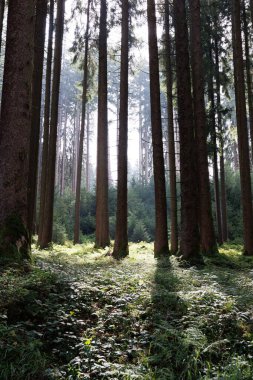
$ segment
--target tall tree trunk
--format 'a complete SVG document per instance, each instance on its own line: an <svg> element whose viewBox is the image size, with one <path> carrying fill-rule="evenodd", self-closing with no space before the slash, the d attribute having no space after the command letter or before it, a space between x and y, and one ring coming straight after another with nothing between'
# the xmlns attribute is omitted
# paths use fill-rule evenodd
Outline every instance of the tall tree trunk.
<svg viewBox="0 0 253 380"><path fill-rule="evenodd" d="M0 52L1 54L2 46L2 40L3 24L4 19L5 5L5 0L0 0Z"/></svg>
<svg viewBox="0 0 253 380"><path fill-rule="evenodd" d="M82 169L83 153L83 149L85 126L86 109L87 97L88 71L88 61L89 39L89 25L90 5L91 1L89 0L87 6L87 21L85 37L85 44L84 63L83 82L82 105L82 111L81 126L80 135L78 156L77 173L76 190L75 209L75 214L74 237L74 244L79 243L80 227L80 213L81 191L81 179Z"/></svg>
<svg viewBox="0 0 253 380"><path fill-rule="evenodd" d="M44 213L45 199L47 178L48 156L49 135L50 119L50 111L51 89L52 65L53 43L54 21L54 0L50 0L49 19L48 41L47 56L46 79L45 94L44 117L43 145L42 152L42 164L41 179L40 200L39 221L39 225L38 244L40 247L42 240L42 236L44 221Z"/></svg>
<svg viewBox="0 0 253 380"><path fill-rule="evenodd" d="M212 215L211 199L208 164L206 120L204 94L203 58L201 42L200 0L190 0L191 40L191 55L192 71L193 93L196 147L197 156L198 178L199 202L199 218L201 242L201 250L203 254L212 254L217 252L217 248Z"/></svg>
<svg viewBox="0 0 253 380"><path fill-rule="evenodd" d="M63 196L65 189L65 180L66 162L66 153L67 135L67 120L68 116L66 112L65 113L63 136L63 144L62 159L61 178L60 190L61 196Z"/></svg>
<svg viewBox="0 0 253 380"><path fill-rule="evenodd" d="M209 62L211 67L211 71L208 80L208 98L211 106L210 115L211 134L211 138L213 150L213 180L214 184L215 206L216 214L217 232L217 236L218 244L220 245L223 243L222 238L222 226L221 211L220 194L219 173L218 166L217 143L216 121L215 114L215 105L214 86L213 82L214 74L213 69L215 65L213 61L213 54L212 43L210 39L208 48L209 50Z"/></svg>
<svg viewBox="0 0 253 380"><path fill-rule="evenodd" d="M235 94L236 102L237 127L240 171L241 185L241 192L243 215L244 239L244 255L253 255L253 219L252 198L249 155L248 134L247 125L246 106L245 91L244 70L242 46L240 10L240 2L237 0L232 0L232 25L233 47L234 75Z"/></svg>
<svg viewBox="0 0 253 380"><path fill-rule="evenodd" d="M57 7L56 29L55 42L54 67L52 90L51 109L50 132L49 143L48 162L47 179L44 214L44 222L41 245L41 248L46 248L52 240L53 218L54 195L55 175L56 153L57 131L58 114L59 96L61 69L62 49L62 45L64 29L64 16L65 0L57 0Z"/></svg>
<svg viewBox="0 0 253 380"><path fill-rule="evenodd" d="M151 117L152 134L153 156L154 177L155 191L155 217L156 221L155 230L155 238L154 251L155 257L158 257L169 252L168 243L167 220L166 187L165 189L165 173L164 162L162 128L161 117L160 92L159 67L158 53L157 38L156 23L155 4L155 0L148 0L147 3L148 30L149 52L150 85Z"/></svg>
<svg viewBox="0 0 253 380"><path fill-rule="evenodd" d="M28 194L29 203L28 206L28 225L29 231L34 232L35 228L35 221L34 219L36 207L37 181L38 173L38 158L39 148L40 126L41 107L42 89L43 65L44 59L45 34L47 11L47 0L36 0L36 7L34 43L34 60L33 65L34 69L33 73L32 94L32 105L31 128L29 160Z"/></svg>
<svg viewBox="0 0 253 380"><path fill-rule="evenodd" d="M127 193L127 183L128 157L127 153L128 143L128 75L129 63L128 65L129 55L129 0L122 0L122 6L121 53L120 85L119 123L118 140L118 173L117 196L116 226L114 250L113 251L113 257L119 259L127 256L129 252L128 245L128 225L127 221L128 213L128 209L127 202L128 198Z"/></svg>
<svg viewBox="0 0 253 380"><path fill-rule="evenodd" d="M249 35L247 19L245 5L244 0L243 2L243 30L244 34L245 52L246 77L247 81L247 91L248 99L249 121L250 132L251 142L251 158L253 164L253 100L252 95L253 97L252 86L252 78L251 67L250 54L249 39Z"/></svg>
<svg viewBox="0 0 253 380"><path fill-rule="evenodd" d="M177 80L178 102L178 115L180 139L180 158L181 180L181 233L180 252L184 259L195 261L199 259L200 251L200 240L198 222L198 202L197 181L196 158L196 151L194 135L194 119L192 105L190 70L188 46L188 32L186 18L185 0L174 0L175 28L176 50L176 64Z"/></svg>
<svg viewBox="0 0 253 380"><path fill-rule="evenodd" d="M220 83L219 60L219 50L218 39L216 36L215 41L215 68L216 90L216 110L218 117L218 128L220 139L219 137L220 143L220 195L221 213L221 217L222 241L227 243L228 237L227 214L226 193L226 180L225 175L224 152L224 140L222 126L221 104L220 89Z"/></svg>
<svg viewBox="0 0 253 380"><path fill-rule="evenodd" d="M87 149L86 166L86 189L89 193L90 189L90 115L89 106L87 106L87 142Z"/></svg>
<svg viewBox="0 0 253 380"><path fill-rule="evenodd" d="M96 191L96 247L104 248L110 244L109 229L108 195L108 123L107 100L107 7L106 0L101 0L99 46L99 72L98 95L98 125L97 148L97 168Z"/></svg>
<svg viewBox="0 0 253 380"><path fill-rule="evenodd" d="M0 203L0 260L10 259L29 258L30 246L28 232L28 195L29 147L31 128L31 90L33 67L34 10L35 5L35 1L19 0L9 0L8 22L3 85L3 92L0 123Z"/></svg>
<svg viewBox="0 0 253 380"><path fill-rule="evenodd" d="M168 119L168 136L169 158L169 168L170 190L170 220L171 224L170 226L171 234L170 238L171 242L171 246L170 249L172 254L176 254L178 250L178 232L177 209L177 200L176 177L175 150L174 131L173 99L173 80L172 69L171 56L172 52L171 45L170 29L169 14L170 9L169 6L169 0L165 0L165 33L166 55L166 77L167 97Z"/></svg>

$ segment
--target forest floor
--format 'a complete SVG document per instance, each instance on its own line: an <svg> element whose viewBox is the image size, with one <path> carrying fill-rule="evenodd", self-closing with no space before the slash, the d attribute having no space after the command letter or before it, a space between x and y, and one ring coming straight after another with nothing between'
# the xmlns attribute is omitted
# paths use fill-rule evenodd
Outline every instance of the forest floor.
<svg viewBox="0 0 253 380"><path fill-rule="evenodd" d="M108 255L108 251L94 251L92 244L76 246L55 246L49 251L34 251L34 264L2 269L0 273L0 380L83 379L145 379L170 380L225 379L230 380L253 379L253 258L242 257L238 246L223 247L217 257L206 259L203 267L190 267L173 257L157 261L153 257L151 244L141 243L130 245L130 257L118 263Z"/></svg>

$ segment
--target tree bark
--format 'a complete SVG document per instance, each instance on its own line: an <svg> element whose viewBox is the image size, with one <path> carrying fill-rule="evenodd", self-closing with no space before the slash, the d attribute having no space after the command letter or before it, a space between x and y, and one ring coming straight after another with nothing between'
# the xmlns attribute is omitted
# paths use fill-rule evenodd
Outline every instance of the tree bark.
<svg viewBox="0 0 253 380"><path fill-rule="evenodd" d="M172 55L171 46L170 28L169 15L169 0L165 0L165 30L166 64L166 79L167 97L168 119L168 137L169 159L169 168L170 190L170 226L171 234L170 238L171 244L170 250L172 254L176 254L178 250L178 238L177 203L176 174L175 151L174 126L173 103L173 79L172 70L171 53Z"/></svg>
<svg viewBox="0 0 253 380"><path fill-rule="evenodd" d="M246 106L245 92L244 69L241 34L240 3L238 0L232 0L232 25L233 47L234 75L235 94L236 102L237 128L238 138L239 160L241 184L241 194L243 214L244 240L244 255L253 255L253 220L252 197L249 154L248 135L247 125Z"/></svg>
<svg viewBox="0 0 253 380"><path fill-rule="evenodd" d="M201 39L200 3L200 0L190 0L189 5L190 3L191 45L192 82L193 84L193 96L195 128L198 175L199 205L199 219L201 242L201 250L203 254L212 254L217 252L217 247L212 216L211 199L208 164L206 120L204 94L203 56L202 52Z"/></svg>
<svg viewBox="0 0 253 380"><path fill-rule="evenodd" d="M53 77L52 91L51 108L50 133L49 141L48 162L47 179L44 214L44 222L41 245L41 248L47 248L52 240L53 218L54 193L55 177L56 152L57 132L58 114L60 81L61 71L62 47L64 28L64 16L65 0L57 0L57 7L56 29L55 42L54 66Z"/></svg>
<svg viewBox="0 0 253 380"><path fill-rule="evenodd" d="M28 204L28 225L29 231L34 232L35 228L34 221L36 206L37 182L38 172L38 156L39 150L40 124L41 109L42 87L43 68L44 58L45 34L47 11L47 0L36 0L36 7L34 43L33 81L32 86L32 105L31 128L29 160L28 194L29 203Z"/></svg>
<svg viewBox="0 0 253 380"><path fill-rule="evenodd" d="M222 126L221 104L220 89L220 83L219 60L219 52L218 39L216 35L215 42L215 67L216 89L216 110L218 117L218 126L220 145L220 193L221 215L221 222L222 238L222 242L227 242L228 238L227 212L226 195L226 181L225 174L224 151L224 142Z"/></svg>
<svg viewBox="0 0 253 380"><path fill-rule="evenodd" d="M4 19L5 5L5 0L0 0L0 52L1 54L2 46L2 40L3 24Z"/></svg>
<svg viewBox="0 0 253 380"><path fill-rule="evenodd" d="M196 151L194 135L194 120L192 102L190 72L188 45L188 32L186 18L185 0L174 0L175 28L176 50L176 64L177 80L178 102L178 116L180 139L180 158L181 180L181 233L180 252L184 259L189 260L199 260L200 254L200 241L198 221L198 195L197 186Z"/></svg>
<svg viewBox="0 0 253 380"><path fill-rule="evenodd" d="M156 258L169 252L168 243L167 218L167 205L166 198L165 177L162 130L161 116L160 93L159 66L157 40L155 4L155 0L148 0L147 3L148 30L149 52L150 85L151 118L152 135L153 155L154 178L155 192L155 234L154 253Z"/></svg>
<svg viewBox="0 0 253 380"><path fill-rule="evenodd" d="M87 22L85 36L85 44L84 63L83 82L82 105L82 110L81 127L80 134L78 155L77 172L76 189L75 210L75 214L74 237L74 244L79 243L80 235L80 213L81 191L81 176L82 172L83 150L84 138L85 126L86 108L87 98L88 76L88 61L89 39L89 25L90 5L91 1L89 0L87 6Z"/></svg>
<svg viewBox="0 0 253 380"><path fill-rule="evenodd" d="M251 67L250 54L249 39L249 35L247 19L245 5L244 0L242 4L243 24L244 39L245 55L246 76L247 84L247 92L248 102L249 120L249 124L251 143L251 155L252 165L253 163L253 102L252 95L253 97L252 86L252 78Z"/></svg>
<svg viewBox="0 0 253 380"><path fill-rule="evenodd" d="M107 7L106 0L101 0L99 44L99 72L98 95L98 125L97 148L97 167L96 190L96 240L95 245L99 248L104 248L110 244L109 229L108 195L108 123L107 100Z"/></svg>
<svg viewBox="0 0 253 380"><path fill-rule="evenodd" d="M54 0L50 0L49 19L48 41L47 56L46 81L45 94L44 117L43 147L42 152L42 165L41 178L40 201L39 220L39 224L38 245L41 246L44 221L44 212L46 189L47 178L48 156L49 135L50 121L50 112L51 90L52 64L53 46L54 19Z"/></svg>
<svg viewBox="0 0 253 380"><path fill-rule="evenodd" d="M127 221L128 213L127 199L128 201L127 190L127 184L128 156L127 152L128 146L128 75L129 63L128 65L129 57L129 0L122 0L122 7L121 52L120 86L119 122L118 141L118 173L117 196L116 226L114 250L113 251L113 257L117 259L123 258L127 256L129 252L128 245L128 225Z"/></svg>
<svg viewBox="0 0 253 380"><path fill-rule="evenodd" d="M34 11L35 1L19 0L9 0L7 35L4 71L2 100L0 124L0 204L0 260L11 259L29 258L30 246L28 230L28 215L27 210L29 201L27 196L28 184L29 156L29 147L31 128L31 90L33 66Z"/></svg>

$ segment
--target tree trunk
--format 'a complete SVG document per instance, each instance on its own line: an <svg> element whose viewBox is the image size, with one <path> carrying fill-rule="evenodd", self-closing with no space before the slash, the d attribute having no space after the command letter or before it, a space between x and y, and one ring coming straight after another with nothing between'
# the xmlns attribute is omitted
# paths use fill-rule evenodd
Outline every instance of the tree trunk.
<svg viewBox="0 0 253 380"><path fill-rule="evenodd" d="M250 132L251 144L251 155L252 165L253 163L253 102L252 95L253 97L252 86L252 79L250 55L249 39L249 35L247 19L244 0L243 2L243 30L244 34L245 52L245 64L246 68L247 90L248 99L249 121Z"/></svg>
<svg viewBox="0 0 253 380"><path fill-rule="evenodd" d="M53 45L54 18L54 0L50 0L49 19L48 41L47 56L46 81L45 94L44 117L43 147L42 152L42 165L41 178L40 201L39 220L39 224L38 245L41 246L44 221L44 214L45 198L47 178L48 156L49 135L50 117L50 111L51 89L52 63Z"/></svg>
<svg viewBox="0 0 253 380"><path fill-rule="evenodd" d="M198 208L201 242L201 250L203 254L212 254L217 252L217 247L215 235L212 215L211 198L208 166L206 120L204 94L203 58L201 42L200 7L200 0L190 0L191 40L191 55L192 71L193 93L196 147L197 157L198 179L199 201L199 210Z"/></svg>
<svg viewBox="0 0 253 380"><path fill-rule="evenodd" d="M84 65L83 82L82 105L82 111L81 126L80 135L78 156L77 173L76 190L75 209L75 214L74 237L74 244L79 243L80 227L80 213L81 191L81 176L82 172L83 150L85 123L86 111L87 95L88 73L88 61L89 39L89 25L90 5L91 1L89 0L87 6L87 21L85 37L85 42Z"/></svg>
<svg viewBox="0 0 253 380"><path fill-rule="evenodd" d="M110 244L109 229L108 195L108 125L107 102L107 7L106 0L101 0L99 46L99 72L98 95L98 125L97 148L97 167L96 190L96 240L95 245L99 248L104 248Z"/></svg>
<svg viewBox="0 0 253 380"><path fill-rule="evenodd" d="M252 198L249 155L248 134L247 125L245 92L244 69L242 46L240 11L240 2L237 0L232 0L233 9L232 10L232 25L233 47L234 75L236 105L237 125L239 157L241 185L241 192L243 215L244 239L244 255L253 255L253 219Z"/></svg>
<svg viewBox="0 0 253 380"><path fill-rule="evenodd" d="M154 177L155 191L155 218L156 222L155 227L155 238L154 251L155 257L158 257L169 252L168 243L167 220L167 209L166 198L165 177L164 160L163 149L163 142L161 116L160 93L159 68L156 25L155 2L154 0L148 0L147 3L148 30L149 50L150 87L151 117L152 136L153 154Z"/></svg>
<svg viewBox="0 0 253 380"><path fill-rule="evenodd" d="M127 193L127 183L128 157L127 153L128 145L128 91L129 47L129 0L123 0L122 5L121 54L120 85L119 123L118 140L118 173L117 196L116 226L114 250L113 251L113 257L119 259L127 256L129 252L128 245L128 225L127 221L128 213L128 207L127 202L128 198Z"/></svg>
<svg viewBox="0 0 253 380"><path fill-rule="evenodd" d="M170 238L171 242L171 247L170 249L172 254L176 254L178 250L178 232L177 209L177 200L176 177L175 150L174 131L173 99L173 77L172 72L171 53L172 55L171 46L170 28L169 15L169 0L165 0L165 33L166 55L166 78L167 96L168 118L168 137L169 159L169 168L170 190L170 208L171 212L170 215L171 226L170 224L171 234Z"/></svg>
<svg viewBox="0 0 253 380"><path fill-rule="evenodd" d="M61 69L62 49L62 45L64 29L64 16L65 0L57 0L57 7L56 29L55 42L54 67L52 90L51 109L50 132L49 142L48 161L47 179L44 214L44 222L41 245L41 248L46 248L52 240L53 218L54 193L55 177L56 152L57 132L58 112Z"/></svg>
<svg viewBox="0 0 253 380"><path fill-rule="evenodd" d="M61 196L63 196L65 189L65 180L66 162L66 153L67 135L67 120L68 116L66 112L65 113L64 125L63 134L63 145L62 158L61 177L60 192Z"/></svg>
<svg viewBox="0 0 253 380"><path fill-rule="evenodd" d="M5 0L0 0L0 52L1 54L2 46L2 40L3 24L4 19L5 5Z"/></svg>
<svg viewBox="0 0 253 380"><path fill-rule="evenodd" d="M220 83L219 60L219 51L218 40L216 36L215 41L215 67L216 89L216 110L218 117L218 128L220 139L219 137L220 143L220 193L221 215L221 220L222 238L222 242L227 242L228 238L227 214L226 193L226 180L225 175L224 152L224 142L222 126L221 104L220 93Z"/></svg>
<svg viewBox="0 0 253 380"><path fill-rule="evenodd" d="M194 129L191 88L190 71L188 45L188 32L186 18L185 0L174 0L175 26L176 52L177 92L178 90L178 116L180 139L180 158L181 180L181 233L180 252L184 259L189 260L199 260L200 254L200 240L198 222L198 200L197 181L196 158L196 150L194 136Z"/></svg>
<svg viewBox="0 0 253 380"><path fill-rule="evenodd" d="M90 119L89 110L89 106L87 106L87 142L87 149L86 166L86 189L88 193L90 190Z"/></svg>
<svg viewBox="0 0 253 380"><path fill-rule="evenodd" d="M34 232L35 228L35 220L34 220L36 205L37 184L38 170L38 158L39 148L40 126L41 105L42 91L42 84L43 70L44 56L45 34L47 11L47 0L37 0L36 5L34 50L33 74L32 93L32 105L31 128L29 160L28 194L29 203L28 206L28 227L29 231Z"/></svg>
<svg viewBox="0 0 253 380"><path fill-rule="evenodd" d="M25 258L29 258L30 248L28 225L28 195L29 147L31 128L31 90L33 66L34 11L35 5L35 1L19 0L9 0L8 22L3 85L3 90L0 125L0 195L0 260L9 260Z"/></svg>

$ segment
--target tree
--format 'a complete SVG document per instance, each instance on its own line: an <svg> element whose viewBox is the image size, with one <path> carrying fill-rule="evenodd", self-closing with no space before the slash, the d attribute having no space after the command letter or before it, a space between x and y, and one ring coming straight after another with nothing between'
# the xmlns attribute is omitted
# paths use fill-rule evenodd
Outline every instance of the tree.
<svg viewBox="0 0 253 380"><path fill-rule="evenodd" d="M80 213L81 179L82 168L83 154L83 147L85 126L86 108L87 99L88 69L88 61L89 39L89 22L90 8L91 0L88 0L87 9L87 20L85 36L85 44L84 63L83 82L82 105L81 129L80 132L79 145L77 167L76 194L75 207L75 215L74 238L74 244L79 243L80 225Z"/></svg>
<svg viewBox="0 0 253 380"><path fill-rule="evenodd" d="M39 221L39 225L38 244L40 247L42 240L42 236L44 220L44 212L46 189L47 178L48 156L49 133L50 119L50 111L51 89L52 65L53 42L54 22L54 0L50 0L49 16L48 37L47 57L46 78L45 94L44 117L43 145L42 152L42 160L41 179L40 198Z"/></svg>
<svg viewBox="0 0 253 380"><path fill-rule="evenodd" d="M203 65L203 59L201 41L200 10L200 0L190 0L189 5L190 5L191 47L192 82L193 84L193 99L194 109L195 131L198 174L199 207L198 211L199 215L199 219L201 242L201 250L203 254L211 254L216 252L217 248L212 217L211 200L208 165L207 146L206 116L205 113L204 88Z"/></svg>
<svg viewBox="0 0 253 380"><path fill-rule="evenodd" d="M122 13L121 46L121 58L120 81L120 99L119 122L118 158L118 173L117 196L116 226L114 250L113 251L113 257L118 258L122 258L128 255L128 237L127 218L128 214L127 197L127 169L128 125L128 70L129 66L128 62L129 58L129 0L122 0Z"/></svg>
<svg viewBox="0 0 253 380"><path fill-rule="evenodd" d="M181 231L180 252L184 259L191 260L199 260L200 248L200 240L198 222L198 196L197 185L196 150L194 135L194 119L192 105L190 70L188 46L188 32L186 18L185 0L174 0L175 33L176 47L176 62L177 84L178 108L178 116L180 139L180 159L181 181Z"/></svg>
<svg viewBox="0 0 253 380"><path fill-rule="evenodd" d="M57 0L57 13L56 24L55 43L54 64L52 90L51 103L50 137L49 138L47 179L44 209L44 219L42 237L40 247L42 248L46 248L52 240L53 216L54 195L55 173L56 153L57 131L58 116L59 94L61 70L62 50L62 45L64 29L64 18L65 0Z"/></svg>
<svg viewBox="0 0 253 380"><path fill-rule="evenodd" d="M169 155L169 165L170 187L170 210L171 208L170 218L171 226L170 224L171 234L170 239L171 241L171 245L170 249L172 254L176 254L178 250L178 242L177 201L176 176L175 150L174 127L173 102L173 82L172 67L171 56L172 52L171 45L170 26L169 15L169 1L165 0L165 34L166 56L166 82L167 96L168 118L168 133Z"/></svg>
<svg viewBox="0 0 253 380"><path fill-rule="evenodd" d="M0 195L0 258L28 258L30 250L27 209L29 200L28 195L29 146L31 127L31 89L33 66L34 9L35 1L19 0L9 0L8 22L3 84L3 88L0 123Z"/></svg>
<svg viewBox="0 0 253 380"><path fill-rule="evenodd" d="M156 258L164 254L168 254L168 244L167 221L167 207L166 200L165 177L163 147L162 133L161 116L160 93L159 68L157 38L156 25L155 4L154 0L148 0L147 3L148 30L149 52L150 85L151 118L152 134L153 157L155 192L156 225L154 251Z"/></svg>
<svg viewBox="0 0 253 380"><path fill-rule="evenodd" d="M250 169L249 150L247 124L245 91L244 70L243 58L240 15L241 9L240 2L236 0L232 0L232 26L233 48L234 76L236 107L237 127L238 141L241 189L241 194L243 214L244 238L244 255L253 255L253 220L252 197Z"/></svg>
<svg viewBox="0 0 253 380"><path fill-rule="evenodd" d="M47 0L37 0L36 5L34 44L33 78L32 89L32 105L31 128L29 162L28 194L29 199L28 210L28 223L29 231L34 231L34 224L36 204L37 183L38 163L40 128L41 105L42 83L43 70L44 56L45 34L47 11Z"/></svg>
<svg viewBox="0 0 253 380"><path fill-rule="evenodd" d="M2 39L3 23L4 19L5 5L5 0L0 0L0 52L1 54L2 43Z"/></svg>
<svg viewBox="0 0 253 380"><path fill-rule="evenodd" d="M101 0L100 17L99 46L99 63L98 86L98 125L97 148L97 166L96 189L96 239L95 246L103 248L110 244L109 229L108 202L108 125L107 102L107 7L106 0Z"/></svg>

